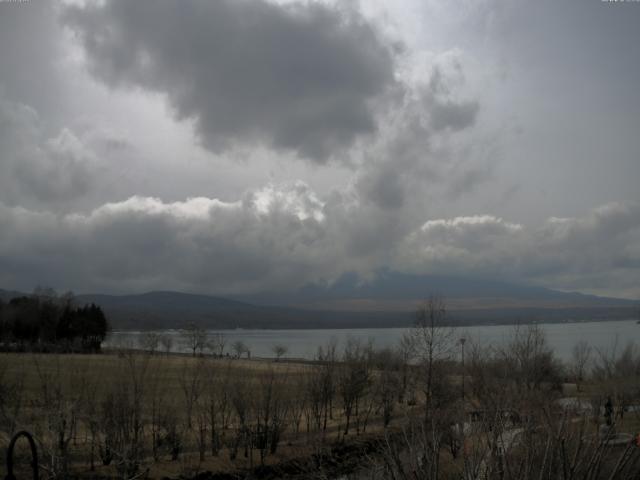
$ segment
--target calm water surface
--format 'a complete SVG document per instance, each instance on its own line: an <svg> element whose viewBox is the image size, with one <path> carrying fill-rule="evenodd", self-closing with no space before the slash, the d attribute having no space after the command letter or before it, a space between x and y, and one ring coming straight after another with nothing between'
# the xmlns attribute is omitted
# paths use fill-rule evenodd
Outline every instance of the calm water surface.
<svg viewBox="0 0 640 480"><path fill-rule="evenodd" d="M409 329L403 328L368 328L370 329L264 330L210 330L209 334L222 333L227 341L227 350L231 351L231 344L240 339L250 348L252 357L273 357L272 348L275 344L282 344L288 347L287 357L312 359L320 345L325 345L334 339L338 342L338 351L349 337L366 341L371 339L378 348L396 346L402 335ZM541 324L550 345L561 359L569 359L574 345L581 340L585 340L594 347L603 350L622 349L629 341L640 343L640 325L634 320L618 321L571 323ZM466 338L482 344L499 346L508 341L513 334L514 326L477 326L456 328L456 336ZM112 332L105 343L106 347L137 347L141 332ZM157 332L175 337L172 350L176 352L186 352L179 330L167 330Z"/></svg>

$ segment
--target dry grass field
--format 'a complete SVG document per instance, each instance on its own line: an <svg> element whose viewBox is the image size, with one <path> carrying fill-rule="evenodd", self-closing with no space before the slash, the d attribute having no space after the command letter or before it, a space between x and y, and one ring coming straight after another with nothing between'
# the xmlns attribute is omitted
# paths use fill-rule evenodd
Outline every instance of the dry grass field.
<svg viewBox="0 0 640 480"><path fill-rule="evenodd" d="M344 439L344 414L337 400L327 413L326 427L317 402L313 406L307 399L309 384L319 368L313 364L283 361L234 359L126 352L89 355L29 354L0 353L0 377L8 394L4 401L4 424L0 426L0 452L4 457L9 439L8 432L25 429L35 434L40 448L40 463L51 470L62 469L84 475L123 476L117 465L117 456L105 467L100 451L110 436L118 436L122 444L138 442L140 470L152 478L195 474L205 470L231 472L266 464L276 464L294 458L305 458L337 440ZM372 391L368 402L363 399L349 438L365 439L372 434L380 433L382 427ZM277 451L264 444L262 456L255 429L264 424L267 430L278 429ZM119 397L117 408L127 410L125 418L108 414L108 400ZM119 421L125 424L112 428L116 435L103 425L110 421ZM14 425L7 425L9 416L17 419ZM175 454L171 449L179 444L179 453ZM64 467L60 463L62 454L66 457ZM239 433L246 426L251 433ZM210 435L215 428L217 439ZM180 438L166 440L173 435Z"/></svg>
<svg viewBox="0 0 640 480"><path fill-rule="evenodd" d="M43 478L66 478L70 476L121 478L193 478L206 471L231 475L223 478L246 478L247 472L254 472L254 478L282 478L273 471L297 473L293 478L332 478L357 470L382 472L380 478L421 478L430 479L491 478L520 479L524 467L538 478L563 479L555 473L566 466L582 473L572 478L623 480L640 464L640 449L631 441L640 430L639 352L633 349L611 358L595 358L580 376L576 364L562 364L555 359L539 330L532 326L501 351L471 347L465 366L450 358L424 355L434 351L435 332L422 332L423 350L377 350L357 342L349 342L342 353L328 350L313 362L226 358L113 350L100 354L0 354L0 455L5 453L11 434L24 428L35 435L38 445ZM623 441L609 445L610 438Z"/></svg>

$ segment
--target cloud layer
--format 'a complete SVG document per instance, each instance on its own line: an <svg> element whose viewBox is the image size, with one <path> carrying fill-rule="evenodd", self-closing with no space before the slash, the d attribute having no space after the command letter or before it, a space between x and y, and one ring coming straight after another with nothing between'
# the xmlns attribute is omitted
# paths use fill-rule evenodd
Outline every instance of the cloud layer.
<svg viewBox="0 0 640 480"><path fill-rule="evenodd" d="M611 204L597 209L583 218L550 218L541 228L533 229L489 215L433 219L415 227L402 236L387 235L375 225L366 226L366 212L355 195L352 204L321 198L301 183L248 192L235 203L206 198L193 198L182 202L166 203L156 198L134 197L122 202L107 204L86 214L53 214L0 205L0 229L5 232L0 241L0 282L27 286L33 277L57 286L62 277L71 285L84 285L83 289L136 290L167 288L223 293L292 289L309 282L335 279L350 271L367 276L384 267L406 272L427 272L521 279L566 289L585 278L605 292L609 281L621 289L633 289L640 258L640 205Z"/></svg>
<svg viewBox="0 0 640 480"><path fill-rule="evenodd" d="M640 140L635 128L638 114L637 7L604 3L499 1L451 3L427 0L341 2L284 0L108 0L56 4L0 2L0 121L0 288L30 289L37 283L79 290L125 291L168 288L217 293L292 289L311 281L330 281L349 271L367 276L381 268L417 273L443 273L507 279L572 290L638 297L639 272L638 191Z"/></svg>

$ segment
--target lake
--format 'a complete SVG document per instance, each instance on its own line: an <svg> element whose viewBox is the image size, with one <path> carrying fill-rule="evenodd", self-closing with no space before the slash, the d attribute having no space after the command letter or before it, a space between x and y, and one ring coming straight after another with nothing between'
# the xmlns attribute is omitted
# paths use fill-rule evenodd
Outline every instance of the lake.
<svg viewBox="0 0 640 480"><path fill-rule="evenodd" d="M252 357L273 357L272 348L276 343L284 345L289 349L285 357L312 359L317 351L318 346L325 345L334 338L338 343L338 352L349 337L365 341L372 339L377 348L396 346L407 328L368 328L366 329L319 329L315 330L301 329L279 330L209 330L210 334L219 333L223 334L227 342L227 351L231 351L231 344L240 339L250 348ZM630 340L640 344L640 325L634 320L617 321L541 324L547 335L548 342L560 359L569 360L574 345L583 339L593 347L602 350L622 349ZM488 345L501 346L510 339L515 327L506 325L486 325L455 328L455 336ZM104 346L114 348L123 347L138 348L138 339L144 332L125 331L116 331L109 335ZM156 332L174 337L172 352L188 352L187 348L183 345L180 330L167 330Z"/></svg>

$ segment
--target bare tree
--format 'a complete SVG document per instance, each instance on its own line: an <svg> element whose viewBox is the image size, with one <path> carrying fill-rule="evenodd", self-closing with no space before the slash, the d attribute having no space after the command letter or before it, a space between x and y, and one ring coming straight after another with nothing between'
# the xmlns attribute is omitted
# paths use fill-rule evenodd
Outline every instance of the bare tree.
<svg viewBox="0 0 640 480"><path fill-rule="evenodd" d="M163 433L161 439L162 443L168 450L172 461L177 461L183 449L183 437L181 429L179 427L179 422L177 409L169 405L167 407L160 411L159 426Z"/></svg>
<svg viewBox="0 0 640 480"><path fill-rule="evenodd" d="M68 473L70 455L69 450L70 443L76 430L76 425L79 419L78 415L83 400L87 378L85 371L74 369L72 371L62 370L59 357L49 360L46 369L41 363L37 356L32 356L38 379L38 395L35 396L34 403L37 409L44 414L46 431L42 436L42 445L48 461L47 469L52 477L66 477ZM66 384L66 380L73 379L73 388Z"/></svg>
<svg viewBox="0 0 640 480"><path fill-rule="evenodd" d="M272 351L276 357L276 361L278 361L288 352L288 348L286 345L280 344L276 344L272 346Z"/></svg>
<svg viewBox="0 0 640 480"><path fill-rule="evenodd" d="M357 339L349 338L346 344L343 356L343 361L339 372L338 383L338 389L342 400L343 410L345 421L344 435L348 435L351 423L352 415L358 417L359 413L360 401L369 385L371 380L370 371L366 356L366 351Z"/></svg>
<svg viewBox="0 0 640 480"><path fill-rule="evenodd" d="M432 389L436 364L449 358L453 344L454 331L447 323L446 303L442 297L433 295L421 304L416 311L416 321L413 329L413 333L415 350L422 363L424 373L425 419L429 416L433 394Z"/></svg>
<svg viewBox="0 0 640 480"><path fill-rule="evenodd" d="M214 333L210 338L207 345L208 348L215 357L221 358L224 356L224 352L226 345L226 339L223 333Z"/></svg>
<svg viewBox="0 0 640 480"><path fill-rule="evenodd" d="M162 424L163 414L169 408L168 388L166 374L166 366L161 359L157 359L152 366L152 373L149 377L148 382L148 403L149 425L151 432L152 455L156 463L159 459L161 445L164 439L162 433Z"/></svg>
<svg viewBox="0 0 640 480"><path fill-rule="evenodd" d="M336 375L338 361L337 354L337 340L333 338L324 346L318 346L317 359L321 364L321 388L323 416L323 432L326 432L328 419L333 419L333 401L337 391L337 384Z"/></svg>
<svg viewBox="0 0 640 480"><path fill-rule="evenodd" d="M180 387L183 394L185 409L185 413L187 428L191 430L195 407L202 393L204 385L205 366L203 359L199 359L193 362L186 361L185 358L179 378Z"/></svg>
<svg viewBox="0 0 640 480"><path fill-rule="evenodd" d="M595 348L595 357L593 363L593 373L594 377L600 380L608 380L616 377L617 374L616 369L616 361L618 357L618 338L617 334L611 348Z"/></svg>
<svg viewBox="0 0 640 480"><path fill-rule="evenodd" d="M591 359L592 352L592 348L584 339L574 345L572 352L571 370L579 392L582 383L587 373L587 366Z"/></svg>
<svg viewBox="0 0 640 480"><path fill-rule="evenodd" d="M382 415L384 429L386 429L391 421L398 395L398 390L401 386L401 381L393 367L387 364L380 373L375 389L375 397Z"/></svg>
<svg viewBox="0 0 640 480"><path fill-rule="evenodd" d="M15 375L9 375L6 364L4 364L4 358L0 357L0 431L5 431L10 438L14 434L22 416L22 411L24 407L24 395L25 391L24 380L25 377L24 366L22 366L20 371Z"/></svg>
<svg viewBox="0 0 640 480"><path fill-rule="evenodd" d="M246 378L238 375L232 377L230 385L230 398L236 420L235 437L229 452L230 460L235 460L237 456L239 447L244 443L245 449L245 456L249 456L250 431L249 418L251 414L253 397L248 392L249 386Z"/></svg>
<svg viewBox="0 0 640 480"><path fill-rule="evenodd" d="M195 358L197 351L201 354L206 345L207 339L207 334L205 330L193 323L191 323L185 327L182 332L182 337L185 344L188 349L192 351L192 354Z"/></svg>
<svg viewBox="0 0 640 480"><path fill-rule="evenodd" d="M151 355L153 355L157 349L160 342L160 335L155 332L146 332L141 334L138 340L139 345L143 350L147 352Z"/></svg>
<svg viewBox="0 0 640 480"><path fill-rule="evenodd" d="M409 386L409 375L410 363L416 355L416 336L406 332L401 338L397 348L398 353L400 358L401 378L400 388L398 390L398 402L404 402L407 395L407 391Z"/></svg>
<svg viewBox="0 0 640 480"><path fill-rule="evenodd" d="M89 444L89 455L90 471L95 471L95 462L98 445L100 430L99 419L100 421L98 386L101 380L99 375L95 375L99 372L92 372L92 378L87 382L84 397L80 407L80 417L85 426L85 430L90 437Z"/></svg>
<svg viewBox="0 0 640 480"><path fill-rule="evenodd" d="M159 340L161 344L166 355L169 355L172 349L173 345L173 338L171 335L167 334L162 334L164 335L161 335Z"/></svg>
<svg viewBox="0 0 640 480"><path fill-rule="evenodd" d="M212 456L217 456L221 446L229 421L231 403L230 398L230 384L233 373L228 362L222 370L215 362L210 362L208 366L205 390L204 392L207 409L207 418L210 436L210 448Z"/></svg>
<svg viewBox="0 0 640 480"><path fill-rule="evenodd" d="M624 414L630 404L640 402L640 390L637 386L640 378L640 350L634 342L629 342L622 350L618 350L618 342L617 337L611 349L596 349L597 355L593 363L592 374L607 395L600 395L599 403L601 407L604 397L611 397L615 406L615 416L622 422L624 418Z"/></svg>
<svg viewBox="0 0 640 480"><path fill-rule="evenodd" d="M324 409L329 403L325 401L324 394L324 371L319 367L315 367L313 370L309 371L305 377L305 389L307 401L307 406L305 412L307 427L307 433L310 434L312 426L319 432L321 428Z"/></svg>
<svg viewBox="0 0 640 480"><path fill-rule="evenodd" d="M239 359L245 353L249 351L248 347L246 345L243 341L239 340L237 340L232 344L232 348L235 353L237 359L238 358Z"/></svg>
<svg viewBox="0 0 640 480"><path fill-rule="evenodd" d="M255 428L256 446L260 453L260 459L262 465L267 454L275 454L286 424L285 422L288 409L288 403L285 399L285 383L288 375L278 374L272 368L269 371L261 375L259 387L255 404L255 411L256 421Z"/></svg>
<svg viewBox="0 0 640 480"><path fill-rule="evenodd" d="M517 387L526 391L539 390L542 382L559 385L561 374L561 366L554 356L553 351L549 345L544 331L540 326L532 324L524 327L516 326L511 340L501 353L504 359L509 362L513 379Z"/></svg>
<svg viewBox="0 0 640 480"><path fill-rule="evenodd" d="M306 385L308 374L300 373L291 376L291 386L289 396L289 413L295 436L298 437L300 430L300 426L303 415L307 408L308 404L308 397L306 388Z"/></svg>
<svg viewBox="0 0 640 480"><path fill-rule="evenodd" d="M114 462L117 470L123 480L136 478L140 472L140 467L143 461L143 436L144 428L143 407L145 403L145 380L147 376L149 361L149 357L143 357L131 352L124 352L121 356L120 374L115 381L109 387L102 402L100 426L104 437L101 455L105 465Z"/></svg>

